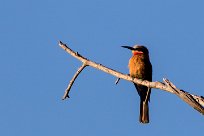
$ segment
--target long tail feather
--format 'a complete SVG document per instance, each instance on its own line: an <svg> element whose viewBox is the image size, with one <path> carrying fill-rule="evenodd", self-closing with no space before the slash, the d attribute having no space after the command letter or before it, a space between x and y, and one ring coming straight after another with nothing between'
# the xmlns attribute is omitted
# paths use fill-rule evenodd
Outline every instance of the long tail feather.
<svg viewBox="0 0 204 136"><path fill-rule="evenodd" d="M141 100L140 103L140 112L139 121L142 123L149 123L149 112L148 101L146 101L146 102Z"/></svg>

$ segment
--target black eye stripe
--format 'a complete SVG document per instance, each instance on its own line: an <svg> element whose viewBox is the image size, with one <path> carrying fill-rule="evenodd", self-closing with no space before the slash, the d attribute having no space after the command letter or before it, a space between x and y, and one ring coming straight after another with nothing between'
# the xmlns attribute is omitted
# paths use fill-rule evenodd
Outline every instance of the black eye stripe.
<svg viewBox="0 0 204 136"><path fill-rule="evenodd" d="M134 49L137 51L143 51L143 49L139 48Z"/></svg>

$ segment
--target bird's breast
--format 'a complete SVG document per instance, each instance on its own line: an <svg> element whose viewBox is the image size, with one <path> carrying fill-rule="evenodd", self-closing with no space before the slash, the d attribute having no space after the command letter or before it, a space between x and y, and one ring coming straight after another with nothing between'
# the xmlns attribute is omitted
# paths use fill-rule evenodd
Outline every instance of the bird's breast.
<svg viewBox="0 0 204 136"><path fill-rule="evenodd" d="M135 77L141 79L145 79L146 76L145 75L147 67L146 64L144 57L140 56L132 56L129 61L129 70L130 76Z"/></svg>

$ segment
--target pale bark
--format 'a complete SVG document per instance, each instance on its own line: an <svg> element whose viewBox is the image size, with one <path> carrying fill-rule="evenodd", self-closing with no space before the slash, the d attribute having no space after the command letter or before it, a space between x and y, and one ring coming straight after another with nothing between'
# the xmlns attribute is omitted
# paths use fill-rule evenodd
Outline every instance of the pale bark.
<svg viewBox="0 0 204 136"><path fill-rule="evenodd" d="M167 79L163 79L164 83L160 82L150 82L146 80L142 80L135 78L130 77L129 75L123 74L117 71L110 68L106 67L101 64L93 62L94 61L89 60L81 55L77 52L72 51L68 46L60 41L58 45L62 48L68 53L74 57L82 62L82 65L76 73L70 82L68 86L62 99L65 100L63 99L69 98L69 96L68 94L75 80L80 73L86 66L90 66L112 75L120 79L123 79L132 82L142 85L152 88L154 88L169 92L175 94L192 107L204 115L204 97L202 96L194 95L187 92L183 90L179 89L172 83ZM115 82L118 83L118 80Z"/></svg>

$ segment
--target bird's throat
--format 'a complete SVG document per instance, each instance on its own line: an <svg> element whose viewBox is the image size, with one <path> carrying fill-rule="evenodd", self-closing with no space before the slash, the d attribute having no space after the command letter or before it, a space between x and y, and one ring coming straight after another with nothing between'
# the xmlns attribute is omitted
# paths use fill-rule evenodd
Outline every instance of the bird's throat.
<svg viewBox="0 0 204 136"><path fill-rule="evenodd" d="M144 53L140 51L133 51L133 55L139 55Z"/></svg>

